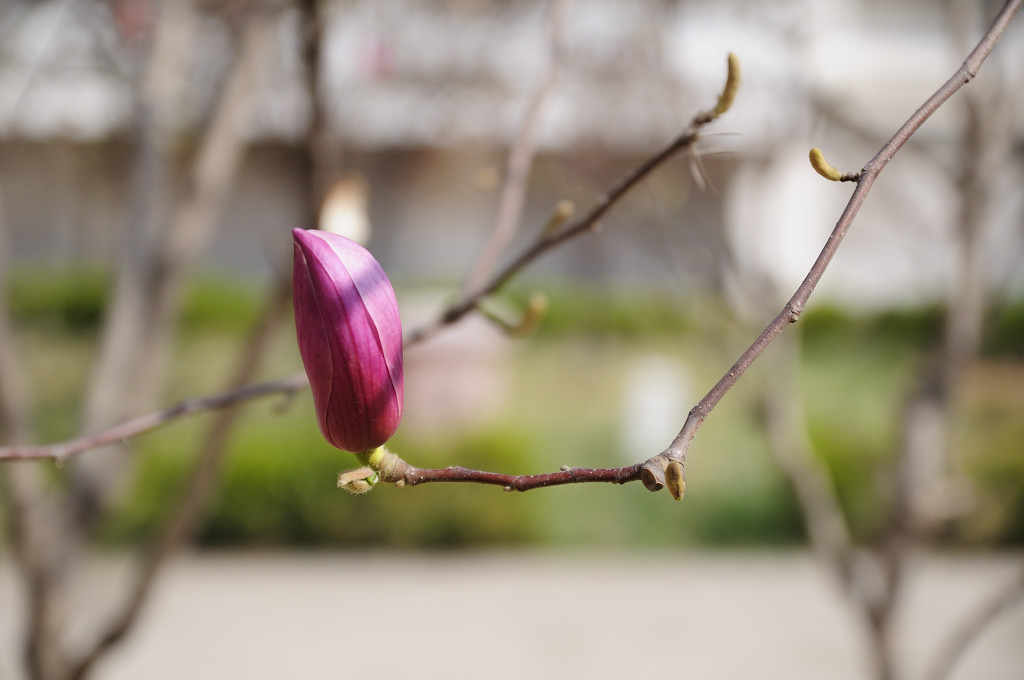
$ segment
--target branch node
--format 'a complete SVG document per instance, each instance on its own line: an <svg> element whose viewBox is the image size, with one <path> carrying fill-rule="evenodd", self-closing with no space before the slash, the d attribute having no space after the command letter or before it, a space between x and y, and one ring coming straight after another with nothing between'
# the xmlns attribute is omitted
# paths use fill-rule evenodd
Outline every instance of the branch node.
<svg viewBox="0 0 1024 680"><path fill-rule="evenodd" d="M646 461L641 467L641 480L646 489L652 492L657 492L664 488L666 483L665 471L668 461L662 453Z"/></svg>

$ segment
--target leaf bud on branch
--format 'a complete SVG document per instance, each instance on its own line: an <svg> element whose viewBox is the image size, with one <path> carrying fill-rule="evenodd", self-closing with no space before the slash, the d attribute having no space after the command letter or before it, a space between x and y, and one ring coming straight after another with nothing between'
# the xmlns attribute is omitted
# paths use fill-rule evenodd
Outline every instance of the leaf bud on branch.
<svg viewBox="0 0 1024 680"><path fill-rule="evenodd" d="M829 163L824 157L823 153L819 147L813 147L809 153L809 160L814 170L820 175L828 180L837 182L846 181L858 181L860 178L860 173L844 173Z"/></svg>
<svg viewBox="0 0 1024 680"><path fill-rule="evenodd" d="M727 57L728 71L727 78L723 90L713 111L713 114L716 118L727 112L731 107L739 87L741 78L741 72L738 56L734 53L730 52Z"/></svg>

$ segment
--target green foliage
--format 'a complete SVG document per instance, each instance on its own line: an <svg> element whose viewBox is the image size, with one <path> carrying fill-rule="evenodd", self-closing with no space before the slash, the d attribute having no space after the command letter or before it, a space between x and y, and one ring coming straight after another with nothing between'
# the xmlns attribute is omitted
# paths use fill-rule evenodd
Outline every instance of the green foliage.
<svg viewBox="0 0 1024 680"><path fill-rule="evenodd" d="M891 476L892 456L899 446L900 419L912 375L913 361L905 346L893 340L881 342L858 342L854 333L841 340L837 337L827 344L808 343L803 378L805 395L817 395L806 402L810 438L816 453L830 472L838 494L855 532L861 538L870 538L880 532L888 509L884 499L888 491L883 480Z"/></svg>
<svg viewBox="0 0 1024 680"><path fill-rule="evenodd" d="M804 336L809 343L829 343L844 339L848 342L872 342L880 337L887 343L928 351L936 350L941 342L945 323L945 309L937 306L890 310L874 315L853 314L839 308L827 305L814 307L804 314L801 321ZM989 311L986 327L983 352L986 357L1024 357L1024 300L1019 300Z"/></svg>
<svg viewBox="0 0 1024 680"><path fill-rule="evenodd" d="M25 268L8 272L9 308L16 324L33 326L50 325L65 333L95 333L104 317L113 277L110 273L97 269L55 269ZM187 287L180 320L187 329L206 327L236 332L253 322L260 307L261 286L250 285L235 278L206 276L192 280Z"/></svg>
<svg viewBox="0 0 1024 680"><path fill-rule="evenodd" d="M543 286L549 298L549 308L535 335L541 339L575 337L582 335L614 336L621 338L641 338L652 334L681 333L689 331L693 326L687 309L680 305L678 296L647 290L629 290L600 288L570 288L554 286ZM516 290L507 296L518 308L524 308L533 288Z"/></svg>
<svg viewBox="0 0 1024 680"><path fill-rule="evenodd" d="M85 269L79 270L26 268L10 272L8 284L9 296L8 307L16 324L50 324L67 333L81 333L95 331L102 319L110 278L104 271Z"/></svg>
<svg viewBox="0 0 1024 680"><path fill-rule="evenodd" d="M201 328L234 331L245 328L253 323L259 313L266 286L248 283L232 278L207 276L191 282L187 289L180 320L186 329L197 329Z"/></svg>
<svg viewBox="0 0 1024 680"><path fill-rule="evenodd" d="M1020 358L1024 358L1024 298L1005 306L992 316L986 336L985 349L987 354L993 356L1004 356Z"/></svg>
<svg viewBox="0 0 1024 680"><path fill-rule="evenodd" d="M942 334L944 310L934 306L888 310L873 315L855 314L834 306L824 305L812 307L801 318L802 332L808 344L843 342L849 344L874 344L880 338L887 344L922 350L934 349L941 340Z"/></svg>
<svg viewBox="0 0 1024 680"><path fill-rule="evenodd" d="M524 545L668 547L688 543L735 545L794 543L803 540L805 529L791 491L768 453L756 399L758 375L753 374L738 384L703 426L687 463L688 490L678 504L635 483L621 489L584 485L511 494L490 486L429 484L405 490L382 485L365 496L350 496L335 488L337 472L357 466L352 455L329 448L318 432L308 395L298 396L285 413L277 413L274 400L246 405L223 462L217 494L205 516L200 538L205 545L451 547ZM671 298L617 290L614 295L563 288L549 291L551 311L537 335L521 342L511 356L514 381L510 403L497 420L428 437L400 429L391 447L416 466L460 465L513 473L544 473L565 465L604 467L635 463L621 451L619 425L624 374L635 357L655 353L676 358L689 368L693 400L715 381L737 354L725 315L691 305L682 312ZM830 472L859 539L877 537L888 512L886 493L899 440L901 411L922 353L935 348L942 317L930 308L867 317L821 307L807 312L792 332L803 331L805 341L801 380L814 452ZM1024 366L1020 364L1024 303L995 316L987 349L1004 360L983 363L969 388L956 448L979 503L958 524L953 539L975 543L1024 544L1024 417ZM25 272L14 274L11 304L35 383L37 421L48 440L74 434L110 278L97 274L54 276ZM205 278L191 285L166 401L220 390L259 307L262 290ZM205 414L139 438L135 486L103 528L101 540L112 544L151 538L179 497L212 416ZM266 378L291 373L299 366L290 328L284 327L271 352Z"/></svg>
<svg viewBox="0 0 1024 680"><path fill-rule="evenodd" d="M888 337L917 348L928 350L936 349L942 341L946 310L936 306L927 307L892 310L884 312L867 320L866 329L869 337L874 337L878 334L883 334Z"/></svg>
<svg viewBox="0 0 1024 680"><path fill-rule="evenodd" d="M769 475L767 479L756 485L711 490L705 498L700 494L691 494L693 505L691 511L695 519L696 541L702 544L720 546L759 545L778 545L795 544L804 537L803 523L798 505L783 480L777 475Z"/></svg>
<svg viewBox="0 0 1024 680"><path fill-rule="evenodd" d="M209 545L268 545L313 546L322 545L414 547L441 547L522 543L537 539L524 505L495 503L502 493L493 487L431 486L400 490L383 484L366 495L352 496L335 488L338 472L358 466L353 455L329 447L319 434L308 397L299 399L286 414L270 414L266 406L254 406L237 429L221 473L219 490L201 531L200 542ZM110 543L143 538L158 525L185 484L186 473L201 440L207 418L181 428L174 438L147 437L137 482L129 499L107 528L104 539ZM425 457L447 457L469 466L489 464L509 469L522 466L520 458L530 448L513 432L491 432L462 440L445 452L416 452ZM393 443L402 446L400 436Z"/></svg>
<svg viewBox="0 0 1024 680"><path fill-rule="evenodd" d="M1024 449L1024 367L1019 363L1001 361L992 363L976 373L967 391L966 400L967 415L959 433L957 461L964 467L973 483L971 490L973 509L959 523L960 534L968 541L981 544L994 543L1018 546L1024 544L1024 489L1021 454Z"/></svg>

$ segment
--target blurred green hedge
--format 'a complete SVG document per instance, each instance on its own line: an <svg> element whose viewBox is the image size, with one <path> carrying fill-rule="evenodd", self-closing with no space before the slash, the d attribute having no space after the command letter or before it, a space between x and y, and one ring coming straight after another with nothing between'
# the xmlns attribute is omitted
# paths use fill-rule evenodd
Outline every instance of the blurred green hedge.
<svg viewBox="0 0 1024 680"><path fill-rule="evenodd" d="M334 488L338 471L355 466L353 458L326 445L318 433L308 393L280 413L275 398L245 406L220 472L222 481L199 536L204 545L457 547L494 545L631 546L794 544L804 540L803 522L790 488L768 455L752 376L735 387L703 427L689 456L687 497L679 505L634 483L620 490L593 484L510 495L494 487L434 484L403 490L383 485L365 496L352 497ZM414 438L400 428L392 447L416 465L459 465L517 473L548 472L562 465L623 466L615 420L622 368L629 357L651 351L678 357L693 370L693 389L703 393L749 341L749 333L735 327L710 299L700 309L638 291L597 291L562 287L551 291L551 311L542 328L514 352L515 402L501 419L443 437ZM833 478L857 536L868 541L878 536L887 515L882 496L899 442L900 407L912 385L916 368L937 348L942 326L941 309L912 309L865 316L823 307L809 310L792 330L804 338L802 376L811 441ZM992 312L985 357L966 390L966 417L957 425L958 461L973 482L976 504L945 538L956 543L1023 545L1024 533L1024 305L1023 301ZM37 423L47 441L72 436L95 349L110 278L100 273L16 272L11 281L10 311L35 381ZM218 391L261 304L262 287L206 277L193 284L184 311L168 401ZM200 416L139 438L135 485L100 530L100 542L118 544L149 539L176 500L211 416ZM283 325L262 377L286 375L299 367L290 325ZM592 374L583 384L566 375L567 358L583 353Z"/></svg>

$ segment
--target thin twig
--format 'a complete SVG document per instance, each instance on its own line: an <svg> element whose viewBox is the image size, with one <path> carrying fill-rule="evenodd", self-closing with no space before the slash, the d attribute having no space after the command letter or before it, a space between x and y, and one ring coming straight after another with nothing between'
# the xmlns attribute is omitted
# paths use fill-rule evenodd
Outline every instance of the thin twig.
<svg viewBox="0 0 1024 680"><path fill-rule="evenodd" d="M513 475L453 466L441 469L423 469L414 467L383 446L374 451L356 455L357 459L364 465L359 469L342 471L338 479L338 487L351 493L360 494L368 491L380 481L401 487L436 482L461 483L472 483L501 486L506 491L526 491L543 487L596 482L622 484L639 480L641 476L641 463L619 468L580 468L564 466L557 472L528 475Z"/></svg>
<svg viewBox="0 0 1024 680"><path fill-rule="evenodd" d="M665 147L644 161L625 176L609 190L598 198L590 210L553 233L542 231L534 242L495 275L489 282L446 309L437 321L414 330L406 336L405 345L410 346L428 339L445 327L454 323L471 311L485 298L496 292L524 268L542 255L571 239L595 229L600 220L635 187L654 171L672 157L690 149L700 138L702 128L717 119L721 113L716 108L698 113L683 132ZM731 69L726 90L736 77ZM730 58L731 67L735 62Z"/></svg>
<svg viewBox="0 0 1024 680"><path fill-rule="evenodd" d="M621 468L574 468L564 467L559 472L531 475L513 475L475 470L459 467L450 467L442 469L422 469L409 466L402 476L401 484L412 486L434 482L466 482L502 486L505 491L526 491L539 488L578 483L599 482L621 484L639 480L640 476L640 463Z"/></svg>
<svg viewBox="0 0 1024 680"><path fill-rule="evenodd" d="M54 444L30 446L12 446L0 448L0 461L39 460L65 461L86 451L131 438L163 426L183 417L227 408L246 401L276 395L290 395L308 386L308 380L303 372L279 380L251 385L212 396L186 400L161 411L136 418L86 436Z"/></svg>
<svg viewBox="0 0 1024 680"><path fill-rule="evenodd" d="M978 44L954 75L941 86L899 129L893 136L864 167L851 197L836 225L806 277L780 312L699 403L691 410L678 435L664 452L644 463L644 483L649 489L656 490L664 487L664 471L671 460L685 465L686 453L699 427L723 397L784 328L798 320L810 295L822 277L880 172L905 143L946 100L973 78L1004 32L1008 24L1020 7L1022 0L1008 0Z"/></svg>

